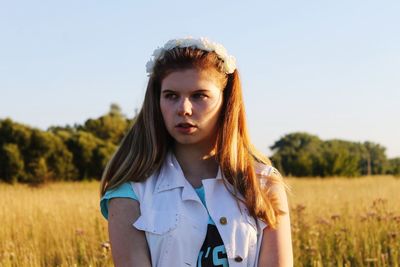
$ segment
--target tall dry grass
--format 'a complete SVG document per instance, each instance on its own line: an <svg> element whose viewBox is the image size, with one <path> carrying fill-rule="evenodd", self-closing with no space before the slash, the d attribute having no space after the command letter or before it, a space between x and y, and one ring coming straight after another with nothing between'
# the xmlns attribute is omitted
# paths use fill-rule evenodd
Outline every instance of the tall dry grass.
<svg viewBox="0 0 400 267"><path fill-rule="evenodd" d="M288 179L288 183L292 186L293 194L289 196L291 212L295 266L399 266L400 258L400 179L382 176L352 179L333 178L327 179ZM11 185L0 184L0 266L112 266L111 255L108 244L107 224L100 214L99 209L98 182L64 183L50 184L37 188L32 188L25 185Z"/></svg>
<svg viewBox="0 0 400 267"><path fill-rule="evenodd" d="M289 198L291 209L292 232L295 261L295 266L399 266L400 260L400 180L387 176L372 177L351 179L336 178L324 179L288 179L289 184L293 187L293 193Z"/></svg>
<svg viewBox="0 0 400 267"><path fill-rule="evenodd" d="M32 188L25 185L17 185L13 186L0 184L0 198L2 203L0 207L0 266L111 266L110 254L107 247L108 236L106 223L99 213L98 194L98 182L82 183L63 183L51 184L38 188Z"/></svg>

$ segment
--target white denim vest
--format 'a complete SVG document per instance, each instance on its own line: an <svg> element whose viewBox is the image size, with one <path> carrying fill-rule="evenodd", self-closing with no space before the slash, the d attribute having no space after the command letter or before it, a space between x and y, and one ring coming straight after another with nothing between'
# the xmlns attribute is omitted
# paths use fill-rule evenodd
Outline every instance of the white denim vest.
<svg viewBox="0 0 400 267"><path fill-rule="evenodd" d="M169 153L160 171L149 177L146 181L138 183L132 182L133 189L139 199L141 215L133 224L135 228L144 231L150 251L152 264L153 267L178 267L197 266L198 255L206 236L208 221L208 213L191 184L186 180L180 167L173 154ZM257 266L258 257L263 231L267 224L260 220L255 221L249 214L244 204L240 203L242 214L235 199L227 190L223 182L220 169L217 176L215 179L206 179L202 181L204 187L206 203L209 214L214 221L224 243L230 267L241 266ZM263 165L255 168L257 173L263 173L270 172L273 167Z"/></svg>

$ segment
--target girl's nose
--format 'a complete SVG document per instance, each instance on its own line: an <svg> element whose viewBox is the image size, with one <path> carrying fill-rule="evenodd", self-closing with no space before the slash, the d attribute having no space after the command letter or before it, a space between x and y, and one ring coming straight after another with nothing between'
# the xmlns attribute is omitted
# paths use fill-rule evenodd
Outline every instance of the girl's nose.
<svg viewBox="0 0 400 267"><path fill-rule="evenodd" d="M178 104L178 115L183 116L188 116L192 115L192 105L188 98L182 98L182 99Z"/></svg>

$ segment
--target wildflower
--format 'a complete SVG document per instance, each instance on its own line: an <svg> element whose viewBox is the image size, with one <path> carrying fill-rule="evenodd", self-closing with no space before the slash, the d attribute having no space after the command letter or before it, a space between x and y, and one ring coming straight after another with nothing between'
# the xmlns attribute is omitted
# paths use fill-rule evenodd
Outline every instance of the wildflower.
<svg viewBox="0 0 400 267"><path fill-rule="evenodd" d="M84 234L84 230L80 228L78 228L75 230L75 234L79 236L85 235Z"/></svg>
<svg viewBox="0 0 400 267"><path fill-rule="evenodd" d="M317 237L321 234L317 231L310 231L310 235Z"/></svg>
<svg viewBox="0 0 400 267"><path fill-rule="evenodd" d="M392 218L395 222L400 223L400 216L393 216Z"/></svg>
<svg viewBox="0 0 400 267"><path fill-rule="evenodd" d="M313 246L307 246L306 245L305 250L311 254L311 255L315 255L316 254L318 250Z"/></svg>
<svg viewBox="0 0 400 267"><path fill-rule="evenodd" d="M387 203L387 199L379 198L375 199L373 202L373 206L375 207L379 205L385 205Z"/></svg>
<svg viewBox="0 0 400 267"><path fill-rule="evenodd" d="M323 218L318 218L316 221L316 223L323 225L325 225L330 226L331 224L327 219Z"/></svg>
<svg viewBox="0 0 400 267"><path fill-rule="evenodd" d="M395 232L390 232L389 235L390 238L395 239L396 239L397 233Z"/></svg>
<svg viewBox="0 0 400 267"><path fill-rule="evenodd" d="M296 204L295 210L300 213L305 210L306 206L302 205L303 204L298 204L297 206Z"/></svg>
<svg viewBox="0 0 400 267"><path fill-rule="evenodd" d="M105 250L110 250L111 246L109 241L104 241L106 242L101 243L101 247Z"/></svg>
<svg viewBox="0 0 400 267"><path fill-rule="evenodd" d="M296 226L292 226L292 232L294 233L296 233L300 232L300 228Z"/></svg>

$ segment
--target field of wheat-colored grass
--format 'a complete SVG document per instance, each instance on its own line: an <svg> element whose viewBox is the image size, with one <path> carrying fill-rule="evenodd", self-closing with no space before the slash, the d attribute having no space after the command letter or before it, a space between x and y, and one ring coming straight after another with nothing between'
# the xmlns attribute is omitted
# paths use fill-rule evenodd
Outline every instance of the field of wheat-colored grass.
<svg viewBox="0 0 400 267"><path fill-rule="evenodd" d="M338 178L326 179L290 179L289 183L293 189L293 193L289 198L291 209L291 215L295 266L399 266L400 260L400 180L392 177L379 176L375 177L348 179Z"/></svg>
<svg viewBox="0 0 400 267"><path fill-rule="evenodd" d="M108 250L108 238L106 221L101 216L99 212L99 203L98 182L62 183L51 184L38 188L33 188L23 185L10 186L5 184L0 185L0 194L2 202L0 209L0 266L112 266L110 254Z"/></svg>
<svg viewBox="0 0 400 267"><path fill-rule="evenodd" d="M286 179L292 188L292 193L288 195L291 209L292 232L295 266L400 266L400 180L387 176L350 179L337 178L321 179ZM80 183L63 183L49 184L35 189L24 185L12 185L0 184L0 194L2 203L0 207L0 266L112 266L110 247L108 242L107 223L102 217L99 211L98 182L84 182Z"/></svg>

